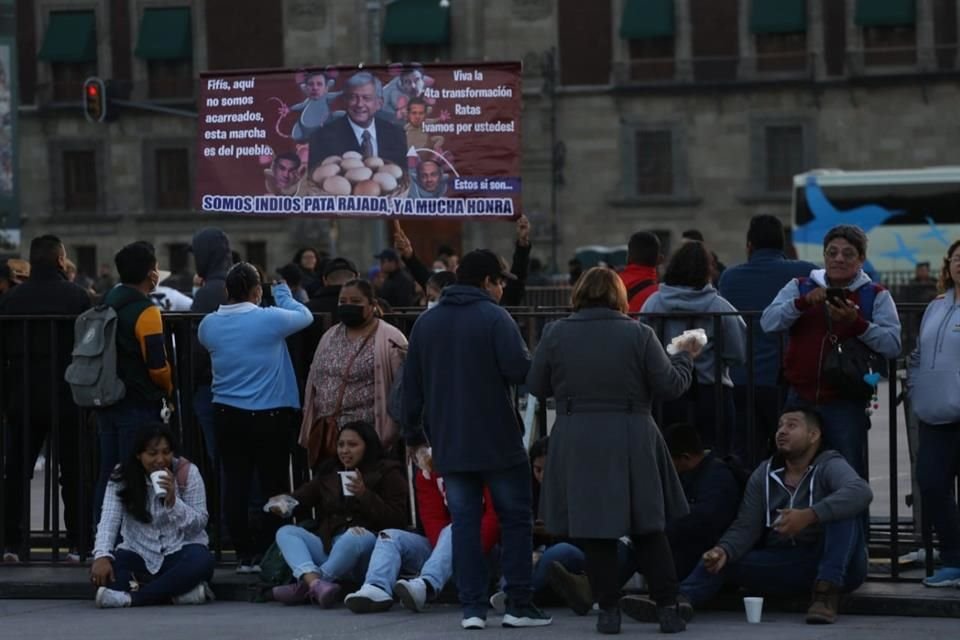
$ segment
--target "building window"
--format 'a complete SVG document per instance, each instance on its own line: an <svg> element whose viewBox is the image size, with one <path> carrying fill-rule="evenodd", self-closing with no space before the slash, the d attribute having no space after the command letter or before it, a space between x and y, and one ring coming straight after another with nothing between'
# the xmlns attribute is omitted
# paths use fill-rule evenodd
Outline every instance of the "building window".
<svg viewBox="0 0 960 640"><path fill-rule="evenodd" d="M635 192L638 196L669 195L674 194L674 176L673 165L674 159L672 134L671 130L653 130L649 131L639 131L635 134L634 143L635 171Z"/></svg>
<svg viewBox="0 0 960 640"><path fill-rule="evenodd" d="M580 0L558 0L557 8L558 73L560 85L609 85L613 50L612 23L613 17L611 0L595 0L591 2Z"/></svg>
<svg viewBox="0 0 960 640"><path fill-rule="evenodd" d="M450 48L448 44L436 45L438 44L408 44L404 45L387 45L388 61L392 63L403 62L417 62L426 63L449 60L450 58Z"/></svg>
<svg viewBox="0 0 960 640"><path fill-rule="evenodd" d="M97 62L70 63L62 62L55 62L51 64L52 88L52 99L56 102L81 102L83 98L83 86L86 79L97 75Z"/></svg>
<svg viewBox="0 0 960 640"><path fill-rule="evenodd" d="M192 99L194 95L194 82L192 72L192 60L149 60L148 65L149 89L148 94L151 99L170 99L181 98Z"/></svg>
<svg viewBox="0 0 960 640"><path fill-rule="evenodd" d="M156 149L155 154L156 204L158 209L188 209L190 205L190 178L189 153L187 149L181 148L173 149Z"/></svg>
<svg viewBox="0 0 960 640"><path fill-rule="evenodd" d="M68 211L87 211L96 209L98 204L98 190L96 160L96 152L92 150L71 150L63 152L63 172L64 208Z"/></svg>
<svg viewBox="0 0 960 640"><path fill-rule="evenodd" d="M265 241L252 241L245 243L245 261L262 269L266 269L267 257L267 245Z"/></svg>
<svg viewBox="0 0 960 640"><path fill-rule="evenodd" d="M148 96L154 99L193 98L194 92L192 61L192 22L190 6L184 7L162 7L145 9L141 18L135 51L135 55L146 62L148 75Z"/></svg>
<svg viewBox="0 0 960 640"><path fill-rule="evenodd" d="M757 59L756 69L760 72L789 72L804 71L808 69L807 39L804 32L797 33L764 33L755 35Z"/></svg>
<svg viewBox="0 0 960 640"><path fill-rule="evenodd" d="M42 45L37 55L37 59L50 64L51 84L50 99L56 102L78 102L82 100L82 91L83 83L88 77L97 75L97 54L96 17L93 9L84 11L54 11L48 14Z"/></svg>
<svg viewBox="0 0 960 640"><path fill-rule="evenodd" d="M904 66L915 65L917 61L916 30L914 26L875 26L863 28L864 65L869 66Z"/></svg>
<svg viewBox="0 0 960 640"><path fill-rule="evenodd" d="M673 79L675 74L675 49L673 36L629 41L630 67L629 78L634 81L667 80Z"/></svg>
<svg viewBox="0 0 960 640"><path fill-rule="evenodd" d="M753 197L771 197L779 200L789 196L792 190L794 176L815 167L815 139L813 122L805 119L781 120L759 119L751 123L751 160L752 176L751 193Z"/></svg>

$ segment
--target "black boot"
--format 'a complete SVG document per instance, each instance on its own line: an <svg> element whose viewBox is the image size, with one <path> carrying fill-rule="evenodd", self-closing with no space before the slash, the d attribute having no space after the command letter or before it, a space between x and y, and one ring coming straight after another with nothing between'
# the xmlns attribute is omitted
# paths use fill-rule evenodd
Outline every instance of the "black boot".
<svg viewBox="0 0 960 640"><path fill-rule="evenodd" d="M678 633L686 630L686 624L681 616L679 604L670 606L657 608L656 612L660 627L661 633Z"/></svg>
<svg viewBox="0 0 960 640"><path fill-rule="evenodd" d="M621 627L621 617L619 607L614 607L609 609L601 609L599 615L596 627L598 632L602 634L619 634Z"/></svg>

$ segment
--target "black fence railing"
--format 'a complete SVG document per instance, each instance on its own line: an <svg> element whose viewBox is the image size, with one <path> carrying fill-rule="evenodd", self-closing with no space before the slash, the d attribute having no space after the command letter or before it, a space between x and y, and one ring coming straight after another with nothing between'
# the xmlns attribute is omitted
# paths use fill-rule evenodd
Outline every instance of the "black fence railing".
<svg viewBox="0 0 960 640"><path fill-rule="evenodd" d="M22 561L61 561L72 548L82 557L92 549L95 472L99 468L96 421L93 412L74 407L62 375L73 339L73 318L54 316L0 316L0 407L0 459L5 470L0 493L0 548L16 552ZM219 560L225 556L219 460L210 457L194 407L196 329L203 316L195 314L164 314L168 352L175 371L175 411L170 422L181 443L181 453L198 465L207 485L211 544ZM901 489L899 485L900 409L905 400L899 389L903 361L890 361L887 382L888 402L875 417L888 421L889 492L889 518L873 518L870 535L871 555L890 558L890 570L884 579L903 580L897 560L903 550L926 546L927 570L932 570L931 535L927 522L915 523L920 500L916 490L911 497L912 512L901 518ZM664 342L667 321L681 320L691 327L707 318L712 325L715 353L724 351L724 315L740 315L746 323L746 401L741 424L745 427L746 458L753 461L765 456L758 433L770 434L776 425L760 425L752 409L757 391L754 372L755 328L760 322L760 312L736 314L644 316ZM288 347L302 393L316 345L331 321L328 315L318 313L312 326L288 339ZM535 349L546 323L567 316L569 309L559 306L510 309L531 350ZM311 476L304 451L290 440L290 483L293 488ZM905 344L912 344L925 305L900 305ZM725 421L722 376L726 362L715 359L712 386L719 425ZM385 318L408 335L422 309L399 309ZM547 434L552 403L539 401L530 439ZM34 497L28 476L40 452L45 456L42 497ZM733 434L720 429L716 446L724 450L734 450ZM61 504L74 515L76 525L68 532L61 517ZM515 394L518 411L528 402L521 389ZM13 530L30 531L26 537L10 540ZM33 518L32 510L42 504L43 519ZM662 418L663 407L655 403L655 417ZM56 487L64 480L60 497Z"/></svg>

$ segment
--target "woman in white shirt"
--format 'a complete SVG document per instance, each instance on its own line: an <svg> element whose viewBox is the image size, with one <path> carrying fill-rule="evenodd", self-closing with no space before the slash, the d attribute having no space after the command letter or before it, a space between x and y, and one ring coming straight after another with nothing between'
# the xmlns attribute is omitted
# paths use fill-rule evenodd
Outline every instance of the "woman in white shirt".
<svg viewBox="0 0 960 640"><path fill-rule="evenodd" d="M207 547L208 541L205 529L208 519L204 482L196 466L184 458L175 457L176 441L171 431L162 424L146 425L137 436L132 456L124 463L117 466L108 484L96 536L91 581L97 587L96 604L98 609L163 604L201 604L214 598L207 583L212 577L215 562ZM155 487L150 477L154 472L159 472ZM117 545L118 532L123 540Z"/></svg>

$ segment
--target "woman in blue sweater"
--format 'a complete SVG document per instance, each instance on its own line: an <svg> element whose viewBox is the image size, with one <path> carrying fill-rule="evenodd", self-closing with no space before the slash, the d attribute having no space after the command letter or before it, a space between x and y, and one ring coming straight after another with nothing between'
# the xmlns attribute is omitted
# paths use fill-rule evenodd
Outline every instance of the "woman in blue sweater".
<svg viewBox="0 0 960 640"><path fill-rule="evenodd" d="M260 489L265 496L288 493L287 473L293 413L301 407L296 379L285 341L288 336L310 325L314 318L309 310L294 299L288 286L281 282L271 287L276 307L260 308L263 292L259 272L249 263L237 263L226 276L228 301L199 325L199 341L210 353L213 372L212 385L217 449L222 460L225 488L225 518L238 558L238 573L257 573L257 559L272 541L282 521L272 514L264 514L256 539L251 535L247 512L252 474L256 471Z"/></svg>

